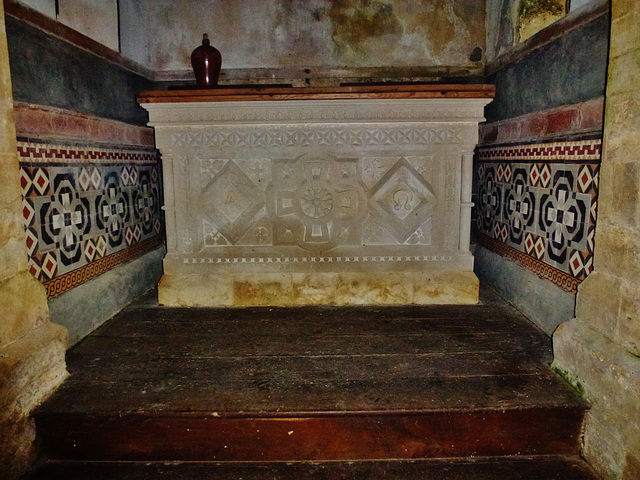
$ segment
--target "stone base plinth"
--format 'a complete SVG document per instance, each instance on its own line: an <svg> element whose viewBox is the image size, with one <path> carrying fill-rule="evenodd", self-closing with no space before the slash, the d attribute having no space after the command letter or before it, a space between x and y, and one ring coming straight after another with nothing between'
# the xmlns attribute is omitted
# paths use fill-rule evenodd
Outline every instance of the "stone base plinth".
<svg viewBox="0 0 640 480"><path fill-rule="evenodd" d="M60 384L67 375L65 364L65 354L67 343L67 332L64 327L51 323L46 323L25 336L0 349L0 433L0 476L5 479L17 479L29 468L35 457L34 441L35 437L35 429L30 415L33 408L37 405L55 388Z"/></svg>
<svg viewBox="0 0 640 480"><path fill-rule="evenodd" d="M69 332L69 344L73 345L79 341L133 301L136 297L151 289L162 276L162 266L161 262L165 252L162 247L122 264L82 285L72 289L62 295L49 300L50 313L52 321L68 328Z"/></svg>
<svg viewBox="0 0 640 480"><path fill-rule="evenodd" d="M554 349L554 368L562 374L582 392L592 405L585 421L583 455L592 466L605 478L628 479L635 478L640 464L640 427L637 422L640 417L640 359L604 337L578 320L574 319L559 326L553 337Z"/></svg>
<svg viewBox="0 0 640 480"><path fill-rule="evenodd" d="M436 271L427 273L403 272L377 273L313 273L211 274L201 275L195 274L165 275L159 284L159 300L162 305L175 306L225 307L260 306L344 305L473 304L478 302L478 278L471 272Z"/></svg>

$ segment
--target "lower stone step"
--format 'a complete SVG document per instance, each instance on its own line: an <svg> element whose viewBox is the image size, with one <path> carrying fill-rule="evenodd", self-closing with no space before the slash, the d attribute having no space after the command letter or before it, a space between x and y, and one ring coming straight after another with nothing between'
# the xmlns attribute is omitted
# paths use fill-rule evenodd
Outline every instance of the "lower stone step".
<svg viewBox="0 0 640 480"><path fill-rule="evenodd" d="M248 480L307 480L357 480L370 479L403 480L595 480L599 478L583 461L574 457L549 456L543 457L483 458L456 460L393 460L389 461L258 463L152 463L67 462L44 464L26 480L155 480L159 479L182 480L235 480L239 479Z"/></svg>

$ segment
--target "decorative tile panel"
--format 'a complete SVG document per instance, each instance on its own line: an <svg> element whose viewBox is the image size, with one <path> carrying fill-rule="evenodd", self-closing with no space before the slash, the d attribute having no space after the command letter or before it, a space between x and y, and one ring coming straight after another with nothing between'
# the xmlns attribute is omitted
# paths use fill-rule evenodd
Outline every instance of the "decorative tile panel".
<svg viewBox="0 0 640 480"><path fill-rule="evenodd" d="M30 270L32 274L47 286L49 295L55 296L107 270L117 264L158 246L162 240L160 176L155 150L138 148L134 150L17 142L20 164L20 179L23 196L23 220L25 225Z"/></svg>
<svg viewBox="0 0 640 480"><path fill-rule="evenodd" d="M477 222L480 243L502 254L507 254L529 268L571 291L593 270L593 237L595 232L601 147L600 138L587 140L479 148ZM566 281L566 274L576 281ZM541 261L546 268L539 267Z"/></svg>

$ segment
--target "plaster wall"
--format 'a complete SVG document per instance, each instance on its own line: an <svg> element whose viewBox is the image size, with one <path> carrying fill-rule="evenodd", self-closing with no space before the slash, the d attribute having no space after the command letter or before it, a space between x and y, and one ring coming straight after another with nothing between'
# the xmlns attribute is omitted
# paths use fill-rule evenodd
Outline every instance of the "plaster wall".
<svg viewBox="0 0 640 480"><path fill-rule="evenodd" d="M51 18L56 19L56 0L19 0L20 3L29 7Z"/></svg>
<svg viewBox="0 0 640 480"><path fill-rule="evenodd" d="M58 0L58 20L63 24L67 25L110 48L116 51L119 51L119 42L118 9L117 0Z"/></svg>
<svg viewBox="0 0 640 480"><path fill-rule="evenodd" d="M147 120L146 112L134 102L138 91L152 88L153 83L140 75L130 72L91 53L43 31L19 19L7 16L6 27L13 84L13 94L16 101L32 104L53 106L72 111L125 122L133 124L144 125Z"/></svg>
<svg viewBox="0 0 640 480"><path fill-rule="evenodd" d="M174 2L170 0L139 1L121 0L121 30L123 54L144 65L158 71L189 71L191 51L200 44L203 32L207 32L223 57L223 69L272 68L308 68L327 67L334 68L436 66L477 66L485 45L485 2L481 0L464 1L430 0L372 0L342 1L314 0L307 2L292 0L267 0L259 2L244 0L229 2L221 0L187 1L181 3L181 15L176 15Z"/></svg>
<svg viewBox="0 0 640 480"><path fill-rule="evenodd" d="M118 0L15 0L18 2L66 25L114 50L119 52L119 23Z"/></svg>
<svg viewBox="0 0 640 480"><path fill-rule="evenodd" d="M577 10L586 6L595 1L593 0L571 0L569 3L569 11L571 12Z"/></svg>
<svg viewBox="0 0 640 480"><path fill-rule="evenodd" d="M486 110L486 116L489 123L507 119L551 108L579 103L594 98L603 96L606 77L609 19L608 15L602 15L577 28L568 29L560 36L529 53L508 63L489 75L488 82L496 84L496 97Z"/></svg>
<svg viewBox="0 0 640 480"><path fill-rule="evenodd" d="M595 271L580 287L577 301L576 318L561 326L554 336L555 364L569 379L582 388L593 404L586 421L584 455L607 479L637 479L640 447L640 312L638 305L640 290L640 161L638 156L640 124L640 95L636 80L640 74L640 33L637 26L640 21L640 5L632 0L613 0L612 6L611 42L605 120L605 148L602 165L601 203L596 239L596 254Z"/></svg>
<svg viewBox="0 0 640 480"><path fill-rule="evenodd" d="M515 40L515 26L516 18L513 0L486 0L486 60L491 61L510 48L514 46Z"/></svg>

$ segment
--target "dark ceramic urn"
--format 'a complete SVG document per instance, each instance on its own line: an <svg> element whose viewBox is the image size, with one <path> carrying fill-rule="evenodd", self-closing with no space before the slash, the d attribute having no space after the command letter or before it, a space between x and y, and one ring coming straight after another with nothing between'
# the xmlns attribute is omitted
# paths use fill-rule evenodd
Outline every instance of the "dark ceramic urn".
<svg viewBox="0 0 640 480"><path fill-rule="evenodd" d="M202 45L195 49L191 55L191 62L195 75L198 87L208 87L217 85L221 67L222 59L221 53L215 48L210 45L208 34L203 34Z"/></svg>

